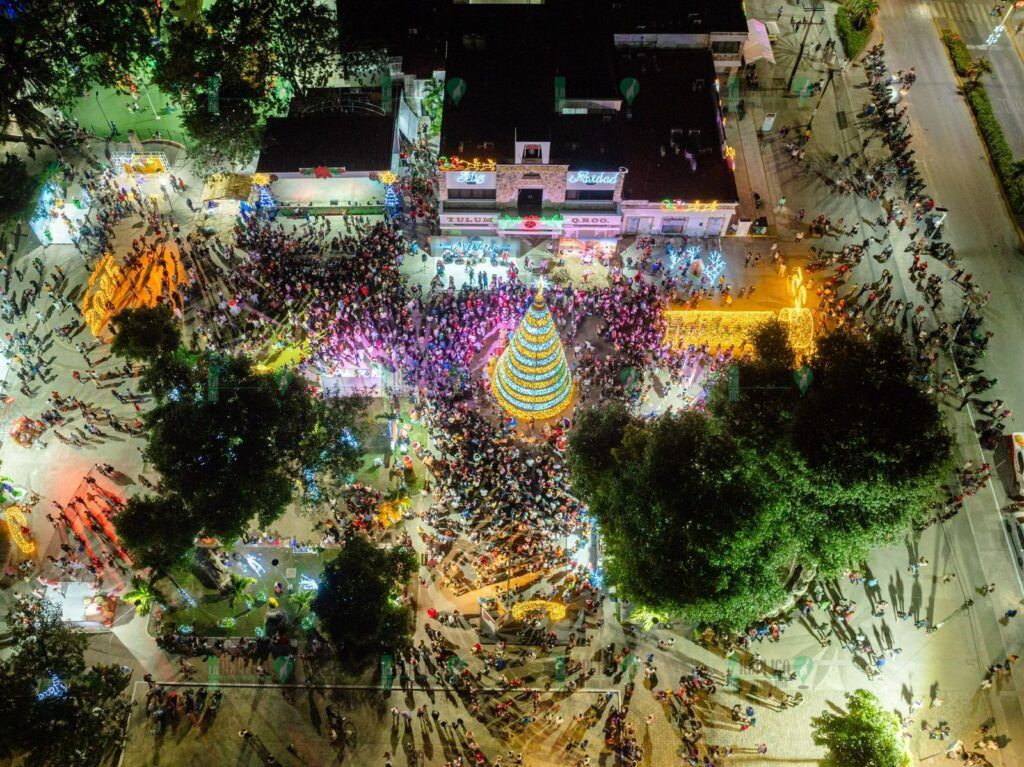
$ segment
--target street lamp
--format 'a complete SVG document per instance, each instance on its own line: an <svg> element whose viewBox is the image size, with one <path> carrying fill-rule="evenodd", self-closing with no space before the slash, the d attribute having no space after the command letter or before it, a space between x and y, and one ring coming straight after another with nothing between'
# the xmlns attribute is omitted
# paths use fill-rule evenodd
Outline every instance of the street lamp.
<svg viewBox="0 0 1024 767"><path fill-rule="evenodd" d="M986 40L986 45L984 53L980 59L987 60L991 47L1000 39L1005 28L1005 24L1016 7L1016 3L1011 3L1000 21L992 31Z"/></svg>
<svg viewBox="0 0 1024 767"><path fill-rule="evenodd" d="M824 98L826 92L829 86L834 81L834 68L830 65L828 69L828 75L824 86L821 91L819 99L807 123L807 131L811 130L812 124L818 110Z"/></svg>
<svg viewBox="0 0 1024 767"><path fill-rule="evenodd" d="M786 87L786 94L790 92L800 63L805 50L809 30L812 24L825 23L824 20L817 22L814 21L815 14L820 10L824 10L824 6L816 0L812 0L812 5L810 18L802 23L806 25L797 56Z"/></svg>
<svg viewBox="0 0 1024 767"><path fill-rule="evenodd" d="M95 92L95 96L97 103L97 105L103 117L108 124L108 125L113 136L114 126L107 116L101 104L100 99L100 92L98 88Z"/></svg>

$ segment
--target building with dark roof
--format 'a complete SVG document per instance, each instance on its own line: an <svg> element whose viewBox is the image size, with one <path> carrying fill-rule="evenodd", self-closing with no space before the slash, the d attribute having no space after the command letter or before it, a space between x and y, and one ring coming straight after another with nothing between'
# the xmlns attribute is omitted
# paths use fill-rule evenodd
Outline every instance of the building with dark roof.
<svg viewBox="0 0 1024 767"><path fill-rule="evenodd" d="M489 4L454 0L392 0L383 19L378 5L337 0L342 38L352 47L380 46L387 50L394 90L315 92L303 102L294 101L288 117L268 120L267 143L256 169L286 179L376 177L376 172L396 168L400 136L413 137L426 120L423 103L431 81L448 83L441 124L439 173L440 225L445 233L545 234L584 238L649 233L724 234L733 217L738 199L719 109L716 74L738 66L747 30L741 0L551 0L542 2ZM288 192L297 202L319 201L328 185L305 185ZM348 188L338 184L324 204L347 200Z"/></svg>
<svg viewBox="0 0 1024 767"><path fill-rule="evenodd" d="M296 97L291 103L288 116L268 118L255 171L272 176L271 192L281 206L300 205L332 210L347 206L377 206L383 203L386 187L376 179L380 173L398 169L399 136L396 128L400 89L387 101L380 90L341 89L313 89L303 98Z"/></svg>
<svg viewBox="0 0 1024 767"><path fill-rule="evenodd" d="M624 233L724 234L733 216L738 197L721 121L714 57L708 47L638 47L616 44L619 19L613 12L581 26L578 3L567 1L542 5L456 6L449 15L446 82L461 82L458 99L446 98L440 138L441 229L447 233L561 234L573 238L609 237Z"/></svg>
<svg viewBox="0 0 1024 767"><path fill-rule="evenodd" d="M286 177L319 167L342 169L348 173L366 173L391 169L394 156L397 152L394 115L326 111L278 118L268 118L264 136L264 147L260 154L256 171Z"/></svg>

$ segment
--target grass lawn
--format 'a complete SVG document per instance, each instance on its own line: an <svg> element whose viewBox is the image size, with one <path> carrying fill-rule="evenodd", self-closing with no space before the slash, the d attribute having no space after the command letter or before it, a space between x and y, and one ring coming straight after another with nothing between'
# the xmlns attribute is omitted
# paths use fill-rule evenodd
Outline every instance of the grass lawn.
<svg viewBox="0 0 1024 767"><path fill-rule="evenodd" d="M182 127L179 109L168 114L167 105L171 99L154 86L139 87L139 98L137 103L130 94L113 88L91 88L88 97L80 98L70 111L84 129L98 136L107 137L112 133L108 122L114 122L119 132L119 139L125 140L128 130L134 130L142 140L153 138L158 130L163 138L188 145L192 141ZM137 104L140 109L132 111Z"/></svg>
<svg viewBox="0 0 1024 767"><path fill-rule="evenodd" d="M163 616L164 620L177 625L191 625L197 634L209 636L255 636L257 628L263 629L267 614L272 608L268 600L274 597L274 583L279 582L285 586L285 593L277 598L279 609L289 616L291 626L296 629L300 617L295 606L289 599L288 584L293 586L293 593L299 593L300 578L304 575L316 579L322 571L324 557L331 558L334 554L297 553L286 547L269 547L256 550L248 548L238 552L239 558L228 569L234 574L257 578L257 582L250 587L251 607L241 600L232 608L222 593L204 587L188 566L180 566L172 573L173 581L166 578L159 581L156 587L164 598L167 609ZM251 554L266 571L259 576L245 563L244 554ZM175 582L197 603L193 608L179 592ZM150 624L151 633L159 633L159 622L155 615ZM234 618L234 625L222 625L226 618Z"/></svg>

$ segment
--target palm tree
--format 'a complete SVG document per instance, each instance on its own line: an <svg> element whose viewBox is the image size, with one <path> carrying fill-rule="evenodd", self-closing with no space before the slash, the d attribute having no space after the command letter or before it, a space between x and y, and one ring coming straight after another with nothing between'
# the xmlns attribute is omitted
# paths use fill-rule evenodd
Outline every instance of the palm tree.
<svg viewBox="0 0 1024 767"><path fill-rule="evenodd" d="M231 574L229 581L225 586L223 590L227 598L229 606L233 612L237 601L244 599L248 604L248 589L257 582L255 578Z"/></svg>
<svg viewBox="0 0 1024 767"><path fill-rule="evenodd" d="M991 62L987 59L983 58L972 62L968 67L966 73L969 81L976 84L983 75L991 73L993 70Z"/></svg>
<svg viewBox="0 0 1024 767"><path fill-rule="evenodd" d="M133 588L123 596L124 600L135 604L138 614L142 616L148 615L151 611L154 605L159 602L159 596L156 591L155 586L155 581L152 577L148 579L137 576L133 576L132 584Z"/></svg>
<svg viewBox="0 0 1024 767"><path fill-rule="evenodd" d="M863 30L870 20L879 10L879 5L877 0L844 0L844 4L855 28L859 30Z"/></svg>
<svg viewBox="0 0 1024 767"><path fill-rule="evenodd" d="M316 595L316 591L310 590L308 591L299 591L290 595L289 600L295 607L296 611L296 617L300 616L309 609Z"/></svg>

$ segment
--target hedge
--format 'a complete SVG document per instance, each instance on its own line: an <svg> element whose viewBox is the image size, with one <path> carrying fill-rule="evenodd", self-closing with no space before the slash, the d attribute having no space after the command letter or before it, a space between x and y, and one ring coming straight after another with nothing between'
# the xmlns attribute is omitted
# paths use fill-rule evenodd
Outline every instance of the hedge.
<svg viewBox="0 0 1024 767"><path fill-rule="evenodd" d="M1013 152L998 121L984 86L979 83L973 83L971 87L963 89L987 148L1001 185L1015 213L1024 213L1024 177L1018 173ZM965 76L971 66L972 60L969 51L959 36L946 30L942 34L942 38L947 47L955 70L960 77Z"/></svg>
<svg viewBox="0 0 1024 767"><path fill-rule="evenodd" d="M835 19L836 30L845 54L848 59L853 59L864 49L873 30L873 22L869 20L864 29L860 30L856 29L846 8L841 3L836 12Z"/></svg>

